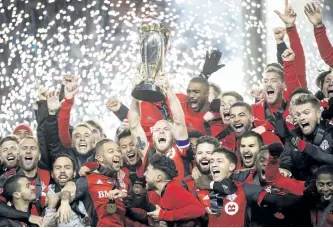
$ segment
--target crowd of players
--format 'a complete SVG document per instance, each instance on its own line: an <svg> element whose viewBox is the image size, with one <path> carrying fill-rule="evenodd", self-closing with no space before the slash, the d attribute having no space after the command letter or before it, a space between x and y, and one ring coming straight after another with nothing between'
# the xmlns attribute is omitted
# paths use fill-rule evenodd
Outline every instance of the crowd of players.
<svg viewBox="0 0 333 228"><path fill-rule="evenodd" d="M305 56L295 23L297 15L286 0L286 7L284 13L276 12L287 27L274 29L277 46L278 61L267 65L264 76L263 89L252 92L257 102L251 105L243 101L242 96L234 91L221 91L217 85L208 82L209 76L223 66L218 64L222 54L217 50L207 55L202 72L199 77L192 78L188 85L186 94L174 94L166 74L159 75L156 82L166 94L168 101L154 104L133 99L129 109L116 98L109 99L106 106L123 122L117 131L116 140L108 139L103 132L103 123L87 121L74 127L70 126L70 113L80 86L72 76L64 76L61 92L40 92L35 111L38 128L35 137L29 125L21 124L14 129L11 135L3 136L0 142L1 166L0 175L0 226L62 226L213 226L333 226L333 126L331 122L333 115L333 69L319 73L316 81L319 91L314 95L307 89ZM327 36L320 7L311 1L303 10L314 27L314 34L321 57L329 67L333 67L333 48ZM287 33L290 40L290 48L283 40Z"/></svg>

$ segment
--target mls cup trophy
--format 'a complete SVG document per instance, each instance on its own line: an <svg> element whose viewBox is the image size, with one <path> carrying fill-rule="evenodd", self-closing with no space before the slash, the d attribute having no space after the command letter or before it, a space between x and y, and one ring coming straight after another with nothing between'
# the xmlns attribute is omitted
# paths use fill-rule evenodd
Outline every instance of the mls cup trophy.
<svg viewBox="0 0 333 228"><path fill-rule="evenodd" d="M160 87L155 84L155 78L163 71L163 67L164 59L167 48L168 43L170 36L170 30L162 27L160 22L156 18L150 17L145 19L141 26L140 31L140 52L141 56L140 73L143 80L138 84L136 86L132 92L132 96L137 99L143 101L149 102L151 103L165 101L166 97L163 91Z"/></svg>

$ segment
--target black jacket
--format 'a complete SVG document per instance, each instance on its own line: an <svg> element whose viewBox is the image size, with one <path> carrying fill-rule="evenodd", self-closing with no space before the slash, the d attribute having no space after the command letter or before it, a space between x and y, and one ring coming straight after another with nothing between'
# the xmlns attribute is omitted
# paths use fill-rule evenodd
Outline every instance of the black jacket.
<svg viewBox="0 0 333 228"><path fill-rule="evenodd" d="M48 112L47 101L39 101L37 102L38 108L39 109L35 111L36 118L38 126L37 127L37 137L39 144L41 156L41 159L39 163L39 167L46 170L50 170L52 166L52 161L50 156L48 152L48 149L46 144L45 131L45 124L48 116Z"/></svg>
<svg viewBox="0 0 333 228"><path fill-rule="evenodd" d="M48 150L53 162L57 157L58 157L62 155L62 154L66 154L68 155L73 159L76 172L78 173L81 167L84 163L89 162L94 160L95 153L95 149L94 149L90 151L85 155L79 154L75 148L70 147L66 147L62 144L59 136L58 125L58 120L57 116L53 116L49 115L47 118L45 126L45 133Z"/></svg>
<svg viewBox="0 0 333 228"><path fill-rule="evenodd" d="M313 178L313 175L319 166L327 164L333 165L333 140L332 136L333 132L333 125L329 124L329 122L325 120L322 120L315 131L313 135L307 136L303 135L300 129L297 128L291 132L296 135L302 140L306 141L306 147L302 152L289 141L288 140L285 144L284 150L280 157L280 167L291 171L294 177L299 180L308 180ZM320 134L320 129L322 129L324 133Z"/></svg>

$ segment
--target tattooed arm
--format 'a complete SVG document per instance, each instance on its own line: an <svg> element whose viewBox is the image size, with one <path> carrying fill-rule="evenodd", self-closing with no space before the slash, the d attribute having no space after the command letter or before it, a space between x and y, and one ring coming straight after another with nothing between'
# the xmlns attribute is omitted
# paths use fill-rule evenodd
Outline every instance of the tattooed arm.
<svg viewBox="0 0 333 228"><path fill-rule="evenodd" d="M143 156L144 157L145 157L148 150L149 144L145 133L142 127L141 122L141 117L140 102L134 98L132 98L132 101L129 112L129 124L132 136L134 137L134 141L136 146L141 152Z"/></svg>

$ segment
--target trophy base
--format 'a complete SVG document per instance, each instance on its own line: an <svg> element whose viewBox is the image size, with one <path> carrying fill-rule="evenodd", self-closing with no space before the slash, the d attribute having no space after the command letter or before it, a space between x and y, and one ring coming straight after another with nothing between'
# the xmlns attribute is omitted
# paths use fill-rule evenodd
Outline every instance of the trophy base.
<svg viewBox="0 0 333 228"><path fill-rule="evenodd" d="M152 103L164 101L166 100L166 98L161 88L150 82L145 81L141 81L134 89L131 94L135 99Z"/></svg>

